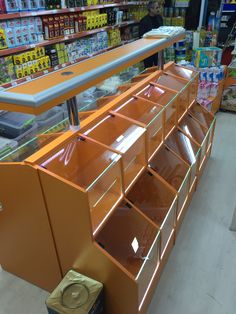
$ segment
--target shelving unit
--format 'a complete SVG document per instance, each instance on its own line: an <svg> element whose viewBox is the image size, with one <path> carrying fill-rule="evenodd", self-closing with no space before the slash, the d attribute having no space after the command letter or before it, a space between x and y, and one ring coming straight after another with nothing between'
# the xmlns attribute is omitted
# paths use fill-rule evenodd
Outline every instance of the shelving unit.
<svg viewBox="0 0 236 314"><path fill-rule="evenodd" d="M132 25L138 22L135 21L126 21L128 22L123 22L119 24L110 26L105 26L101 28L86 31L80 32L75 34L67 35L63 37L55 39L45 40L41 42L11 48L1 50L1 56L5 56L28 50L37 47L43 47L54 44L73 40L81 38L98 33L104 31L118 27L123 27L131 25Z"/></svg>
<svg viewBox="0 0 236 314"><path fill-rule="evenodd" d="M109 314L118 314L145 313L164 266L174 244L176 236L205 164L211 152L215 119L194 101L186 103L186 112L177 118L179 107L178 98L190 99L191 87L196 78L194 72L190 81L179 79L187 85L177 91L169 87L159 86L157 81L173 67L182 68L172 64L166 64L163 71L154 71L138 83L130 85L128 89L82 121L79 130L70 130L62 134L48 135L49 143L21 162L0 163L0 175L5 184L0 192L0 199L2 206L0 225L0 262L5 269L45 289L51 291L70 268L104 283L106 296L106 309ZM162 49L184 35L179 33L175 38L154 40L141 40L90 60L84 61L84 67L87 71L86 75L76 65L71 66L72 78L63 77L59 71L0 93L0 107L20 111L38 113L55 105L58 101L72 96L125 67ZM33 209L37 211L37 219L35 221ZM26 185L30 182L30 193ZM12 199L12 190L16 191ZM55 83L57 87L57 95L55 91ZM108 66L109 57L112 61Z"/></svg>
<svg viewBox="0 0 236 314"><path fill-rule="evenodd" d="M89 11L93 10L109 8L118 7L124 7L140 5L146 4L146 2L138 1L134 1L130 2L121 2L105 4L101 4L88 6L77 7L69 8L56 9L48 10L26 11L10 13L6 13L0 14L0 20L4 20L11 19L26 17L38 16L49 15L61 14L79 12Z"/></svg>

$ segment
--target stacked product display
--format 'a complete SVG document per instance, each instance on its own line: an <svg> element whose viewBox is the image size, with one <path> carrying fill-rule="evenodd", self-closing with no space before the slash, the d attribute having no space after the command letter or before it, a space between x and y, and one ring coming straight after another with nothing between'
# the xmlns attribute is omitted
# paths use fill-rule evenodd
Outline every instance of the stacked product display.
<svg viewBox="0 0 236 314"><path fill-rule="evenodd" d="M105 2L101 2L97 3L89 1L85 3L73 1L64 3L53 1L36 1L32 3L28 1L7 1L1 2L0 21L0 48L1 52L0 67L8 70L0 73L0 83L5 89L15 83L15 79L17 84L22 82L22 80L34 78L52 71L69 65L82 59L130 41L138 37L137 23L146 13L146 9L145 5L138 2L126 3L118 3L114 4ZM15 57L22 61L15 63ZM39 56L36 52L41 51ZM122 37L120 33L120 28L122 31ZM87 7L80 7L85 4ZM8 14L4 14L5 10ZM121 29L125 27L124 31Z"/></svg>

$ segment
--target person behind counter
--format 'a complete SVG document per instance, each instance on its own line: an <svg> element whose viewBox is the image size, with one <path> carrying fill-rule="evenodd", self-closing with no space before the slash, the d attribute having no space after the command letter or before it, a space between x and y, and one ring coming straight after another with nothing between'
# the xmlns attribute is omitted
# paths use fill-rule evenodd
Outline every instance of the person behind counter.
<svg viewBox="0 0 236 314"><path fill-rule="evenodd" d="M159 27L163 25L163 19L161 15L160 14L160 4L156 1L150 0L147 5L148 13L148 14L141 19L139 27L139 36L142 37L144 33L145 33L151 30ZM158 64L158 54L154 54L146 59L144 59L144 62L145 68L155 66Z"/></svg>

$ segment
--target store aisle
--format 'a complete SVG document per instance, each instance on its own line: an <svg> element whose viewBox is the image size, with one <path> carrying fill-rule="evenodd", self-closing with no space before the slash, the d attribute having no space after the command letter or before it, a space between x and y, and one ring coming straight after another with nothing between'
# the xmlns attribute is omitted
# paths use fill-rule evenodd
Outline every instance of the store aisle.
<svg viewBox="0 0 236 314"><path fill-rule="evenodd" d="M212 154L189 208L175 245L162 276L147 314L236 314L236 302L236 232L230 232L229 228L236 205L236 115L228 113L217 113L217 124Z"/></svg>
<svg viewBox="0 0 236 314"><path fill-rule="evenodd" d="M194 196L182 226L175 246L168 261L149 309L148 314L235 314L236 303L235 299L236 291L236 232L230 232L229 228L236 202L236 114L224 113L218 113L216 131L212 156L206 168L197 191ZM44 303L47 296L46 292L19 279L3 271L0 274L0 314L47 314Z"/></svg>

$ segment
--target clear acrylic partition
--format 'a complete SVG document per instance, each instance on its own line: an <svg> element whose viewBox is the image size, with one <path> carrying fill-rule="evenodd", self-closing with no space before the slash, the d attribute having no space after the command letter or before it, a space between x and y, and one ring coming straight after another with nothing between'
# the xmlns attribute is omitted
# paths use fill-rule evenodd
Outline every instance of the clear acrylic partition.
<svg viewBox="0 0 236 314"><path fill-rule="evenodd" d="M164 145L163 148L159 150L155 156L150 163L150 167L155 171L171 185L175 190L179 192L178 203L178 213L180 212L188 196L190 188L190 173L191 175L190 167L185 164L182 160L173 153Z"/></svg>
<svg viewBox="0 0 236 314"><path fill-rule="evenodd" d="M178 129L175 129L172 133L167 139L165 143L170 148L176 153L186 162L191 166L191 186L196 178L200 160L199 161L200 155L200 146L191 140L184 134Z"/></svg>
<svg viewBox="0 0 236 314"><path fill-rule="evenodd" d="M159 84L167 88L170 88L177 91L179 93L178 96L178 110L177 108L178 114L178 119L180 119L185 113L190 104L189 97L189 82L187 82L179 78L163 73L156 79L155 83Z"/></svg>
<svg viewBox="0 0 236 314"><path fill-rule="evenodd" d="M208 129L209 129L214 119L214 117L202 106L198 103L194 103L191 107L189 112L201 123Z"/></svg>
<svg viewBox="0 0 236 314"><path fill-rule="evenodd" d="M116 109L114 111L119 113L126 117L130 118L139 122L143 124L143 126L147 129L148 149L148 158L152 156L158 148L159 148L163 141L163 129L162 125L163 113L163 107L143 99L133 97L125 103Z"/></svg>
<svg viewBox="0 0 236 314"><path fill-rule="evenodd" d="M113 100L118 96L114 95L112 96L105 96L100 98L96 100L97 108L99 109L101 108Z"/></svg>
<svg viewBox="0 0 236 314"><path fill-rule="evenodd" d="M177 209L177 195L169 188L157 177L152 174L147 170L138 180L126 196L128 200L134 204L138 208L160 228L161 232L161 255L163 256L165 250L171 235L174 229Z"/></svg>
<svg viewBox="0 0 236 314"><path fill-rule="evenodd" d="M85 134L94 139L114 149L119 152L122 156L124 176L124 186L126 190L143 169L146 165L145 154L145 129L132 123L126 119L110 114L105 117L99 122L86 131Z"/></svg>
<svg viewBox="0 0 236 314"><path fill-rule="evenodd" d="M45 160L41 162L40 166L76 185L88 192L89 203L90 207L93 231L95 231L120 199L122 195L120 160L120 155L114 153L98 144L94 143L79 136L78 136L56 150Z"/></svg>
<svg viewBox="0 0 236 314"><path fill-rule="evenodd" d="M137 93L137 96L141 97L161 106L165 107L165 126L164 130L165 138L171 131L176 126L177 104L177 93L171 92L158 87L153 84L148 84L144 89Z"/></svg>
<svg viewBox="0 0 236 314"><path fill-rule="evenodd" d="M190 104L197 98L198 84L198 74L196 71L182 67L178 65L174 64L173 64L164 71L168 74L172 74L178 76L187 80L190 82L190 86L189 91L190 91L189 96L189 100Z"/></svg>
<svg viewBox="0 0 236 314"><path fill-rule="evenodd" d="M212 144L214 128L215 120L214 116L211 115L204 107L197 103L193 103L195 104L191 107L190 112L200 123L204 125L204 127L211 131L209 132L208 137L208 148L206 149L209 149Z"/></svg>
<svg viewBox="0 0 236 314"><path fill-rule="evenodd" d="M132 83L136 82L135 83L142 81L142 80L150 75L150 73L144 73L142 74L141 74L132 78L131 81Z"/></svg>
<svg viewBox="0 0 236 314"><path fill-rule="evenodd" d="M208 138L209 138L207 129L196 120L189 114L180 122L179 126L190 138L194 140L201 146L201 150L200 163L202 163L202 162L205 157L207 151L208 143Z"/></svg>
<svg viewBox="0 0 236 314"><path fill-rule="evenodd" d="M160 256L160 235L158 228L153 225L142 215L131 206L124 201L115 209L110 218L104 226L95 237L96 242L126 269L134 278L138 282L139 298L139 304L141 304L153 275L159 264Z"/></svg>

